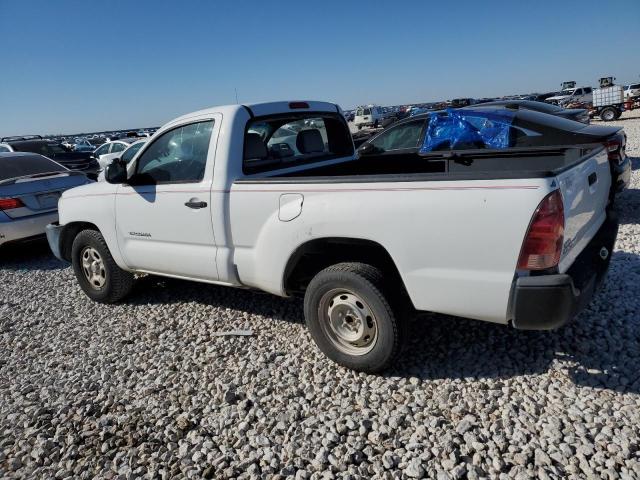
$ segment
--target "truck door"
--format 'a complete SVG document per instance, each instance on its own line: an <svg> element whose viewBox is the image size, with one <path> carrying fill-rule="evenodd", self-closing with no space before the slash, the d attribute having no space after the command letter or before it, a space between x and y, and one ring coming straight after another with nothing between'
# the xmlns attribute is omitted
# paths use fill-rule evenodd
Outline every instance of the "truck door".
<svg viewBox="0 0 640 480"><path fill-rule="evenodd" d="M166 131L147 145L136 160L128 184L119 186L116 197L116 226L119 247L128 266L137 270L207 280L217 280L216 247L212 221L211 190L216 141L221 117L216 115L209 118L182 123Z"/></svg>

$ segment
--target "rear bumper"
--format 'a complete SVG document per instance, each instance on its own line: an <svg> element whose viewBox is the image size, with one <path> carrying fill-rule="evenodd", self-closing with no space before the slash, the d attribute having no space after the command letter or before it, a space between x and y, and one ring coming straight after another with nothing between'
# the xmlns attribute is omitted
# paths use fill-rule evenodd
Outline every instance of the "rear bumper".
<svg viewBox="0 0 640 480"><path fill-rule="evenodd" d="M629 187L631 180L631 163L630 158L625 156L625 159L622 164L612 165L612 185L614 192L618 193Z"/></svg>
<svg viewBox="0 0 640 480"><path fill-rule="evenodd" d="M62 256L61 252L60 243L60 238L63 227L56 222L48 224L46 227L46 235L49 246L51 250L55 257L62 261L66 261Z"/></svg>
<svg viewBox="0 0 640 480"><path fill-rule="evenodd" d="M58 220L58 213L56 211L38 215L30 216L25 218L13 219L0 212L0 245L11 242L25 241L44 234L47 225Z"/></svg>
<svg viewBox="0 0 640 480"><path fill-rule="evenodd" d="M618 223L614 213L610 212L601 228L565 274L533 276L518 278L514 286L513 309L513 318L512 323L515 328L527 330L548 330L560 327L565 324L589 304L595 292L606 274L617 235Z"/></svg>

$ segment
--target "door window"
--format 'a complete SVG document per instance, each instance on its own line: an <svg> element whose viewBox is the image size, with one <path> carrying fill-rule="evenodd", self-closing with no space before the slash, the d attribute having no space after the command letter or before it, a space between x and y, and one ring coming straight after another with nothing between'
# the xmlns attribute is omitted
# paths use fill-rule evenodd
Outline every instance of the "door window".
<svg viewBox="0 0 640 480"><path fill-rule="evenodd" d="M102 155L107 154L110 146L109 144L104 144L96 150L95 154L99 156Z"/></svg>
<svg viewBox="0 0 640 480"><path fill-rule="evenodd" d="M413 148L417 148L424 123L424 120L416 120L418 121L409 122L393 127L389 129L370 142L372 145L377 148L378 152L383 152L402 149Z"/></svg>
<svg viewBox="0 0 640 480"><path fill-rule="evenodd" d="M135 178L135 184L195 183L201 181L204 175L209 145L214 122L211 120L182 126L166 132L157 138L142 154L137 162Z"/></svg>
<svg viewBox="0 0 640 480"><path fill-rule="evenodd" d="M111 147L111 149L110 153L116 153L124 150L125 149L125 145L120 143L113 143Z"/></svg>

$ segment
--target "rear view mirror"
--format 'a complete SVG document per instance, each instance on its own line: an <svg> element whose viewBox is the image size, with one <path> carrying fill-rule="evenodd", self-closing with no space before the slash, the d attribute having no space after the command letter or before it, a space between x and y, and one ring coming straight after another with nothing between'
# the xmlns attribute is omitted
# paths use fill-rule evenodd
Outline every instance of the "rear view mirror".
<svg viewBox="0 0 640 480"><path fill-rule="evenodd" d="M127 164L119 158L116 158L106 167L105 172L105 179L108 183L115 184L121 184L127 182Z"/></svg>

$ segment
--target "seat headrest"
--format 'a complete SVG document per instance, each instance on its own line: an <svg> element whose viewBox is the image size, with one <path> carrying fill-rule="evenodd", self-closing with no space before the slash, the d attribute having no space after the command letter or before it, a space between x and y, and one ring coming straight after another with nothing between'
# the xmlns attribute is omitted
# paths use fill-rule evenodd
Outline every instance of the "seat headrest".
<svg viewBox="0 0 640 480"><path fill-rule="evenodd" d="M247 133L245 137L244 150L244 159L248 160L263 159L268 158L268 153L267 148L260 135L256 133Z"/></svg>
<svg viewBox="0 0 640 480"><path fill-rule="evenodd" d="M321 133L318 129L305 129L307 130L302 130L297 134L296 141L297 150L304 154L309 153L324 152L324 144Z"/></svg>

